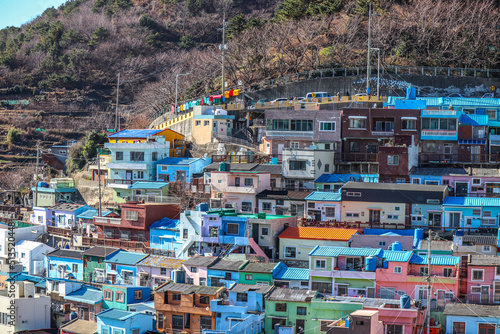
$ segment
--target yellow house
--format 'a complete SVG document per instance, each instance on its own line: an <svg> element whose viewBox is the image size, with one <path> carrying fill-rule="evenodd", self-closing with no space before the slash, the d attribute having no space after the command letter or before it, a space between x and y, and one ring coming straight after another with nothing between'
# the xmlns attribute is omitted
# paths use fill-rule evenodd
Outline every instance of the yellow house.
<svg viewBox="0 0 500 334"><path fill-rule="evenodd" d="M215 109L215 107L209 106L194 106L194 116L192 120L192 129L193 140L198 144L204 144L212 142L217 135L227 136L231 136L233 124L232 125L235 116L231 115L227 115L227 111L222 109Z"/></svg>
<svg viewBox="0 0 500 334"><path fill-rule="evenodd" d="M184 157L186 148L185 147L185 136L177 132L170 129L131 129L129 130L122 130L108 136L109 143L141 143L149 140L153 137L164 137L166 142L170 142L170 157Z"/></svg>

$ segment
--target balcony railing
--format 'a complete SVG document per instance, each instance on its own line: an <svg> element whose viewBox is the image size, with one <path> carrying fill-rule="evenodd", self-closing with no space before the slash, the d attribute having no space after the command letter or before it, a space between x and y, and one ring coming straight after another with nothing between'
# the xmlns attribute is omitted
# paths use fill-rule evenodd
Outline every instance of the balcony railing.
<svg viewBox="0 0 500 334"><path fill-rule="evenodd" d="M475 293L473 294L468 294L466 295L466 299L467 303L472 304L484 304L488 305L495 304L500 304L500 295L483 294L479 293Z"/></svg>
<svg viewBox="0 0 500 334"><path fill-rule="evenodd" d="M454 130L451 131L447 130L423 130L422 129L421 134L422 137L427 136L434 136L447 137L452 138L450 137L455 137L458 135L458 131Z"/></svg>
<svg viewBox="0 0 500 334"><path fill-rule="evenodd" d="M98 217L94 217L94 224L98 224L113 225L120 225L121 223L121 218L112 218Z"/></svg>
<svg viewBox="0 0 500 334"><path fill-rule="evenodd" d="M347 162L378 162L378 154L376 153L343 153L341 154L336 154L335 157L335 161L336 163Z"/></svg>
<svg viewBox="0 0 500 334"><path fill-rule="evenodd" d="M131 250L136 250L144 252L147 252L148 248L144 242L134 241L126 241L118 239L103 239L86 237L82 237L82 244L85 246L102 246L118 248L126 249Z"/></svg>
<svg viewBox="0 0 500 334"><path fill-rule="evenodd" d="M476 163L483 163L496 164L500 163L500 154L469 154L465 155L451 154L429 153L419 153L419 163L445 163L449 164L454 163L467 163L471 164Z"/></svg>
<svg viewBox="0 0 500 334"><path fill-rule="evenodd" d="M372 131L372 135L377 136L394 136L394 131Z"/></svg>
<svg viewBox="0 0 500 334"><path fill-rule="evenodd" d="M134 195L136 196L131 196L131 200L134 201L143 202L141 201L152 203L172 203L177 204L181 203L181 199L176 197L157 195Z"/></svg>

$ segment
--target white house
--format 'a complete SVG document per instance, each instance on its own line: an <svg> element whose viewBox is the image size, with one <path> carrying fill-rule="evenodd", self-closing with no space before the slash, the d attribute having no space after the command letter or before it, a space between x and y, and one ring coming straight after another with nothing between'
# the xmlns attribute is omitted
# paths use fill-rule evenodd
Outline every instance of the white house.
<svg viewBox="0 0 500 334"><path fill-rule="evenodd" d="M314 189L314 180L325 173L330 173L334 172L334 150L326 150L316 149L314 145L313 148L306 149L290 148L284 148L282 152L282 174L285 181L285 185L286 189L293 190Z"/></svg>
<svg viewBox="0 0 500 334"><path fill-rule="evenodd" d="M63 228L72 228L76 226L76 216L84 212L93 208L87 205L62 203L54 206L48 207L33 207L33 214L31 217L31 222L34 224L39 224L58 227Z"/></svg>
<svg viewBox="0 0 500 334"><path fill-rule="evenodd" d="M26 240L22 240L16 244L16 256L18 263L22 265L24 271L31 275L42 275L44 271L45 255L55 249L45 244L38 242Z"/></svg>
<svg viewBox="0 0 500 334"><path fill-rule="evenodd" d="M45 233L47 229L46 225L41 225L37 226L34 226L14 229L14 233L13 236L9 235L10 231L6 228L0 228L0 260L1 264L7 264L8 255L10 247L15 248L17 242L24 240L35 240L41 235ZM14 238L14 241L9 241L10 236Z"/></svg>
<svg viewBox="0 0 500 334"><path fill-rule="evenodd" d="M316 220L317 221L340 221L341 217L341 193L326 192L316 191L306 197L305 199L307 203L307 216Z"/></svg>

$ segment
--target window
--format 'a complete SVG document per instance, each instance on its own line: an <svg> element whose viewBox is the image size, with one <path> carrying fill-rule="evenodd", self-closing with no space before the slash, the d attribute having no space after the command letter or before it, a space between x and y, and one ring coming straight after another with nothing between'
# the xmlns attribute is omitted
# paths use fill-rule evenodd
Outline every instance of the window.
<svg viewBox="0 0 500 334"><path fill-rule="evenodd" d="M315 268L318 269L325 269L326 267L326 260L322 259L317 259L315 262Z"/></svg>
<svg viewBox="0 0 500 334"><path fill-rule="evenodd" d="M110 328L106 326L101 326L101 333L104 334L110 334ZM2 322L3 324L7 324L6 322L4 322L6 323Z"/></svg>
<svg viewBox="0 0 500 334"><path fill-rule="evenodd" d="M208 316L201 316L200 319L200 325L202 330L205 329L212 329L212 317Z"/></svg>
<svg viewBox="0 0 500 334"><path fill-rule="evenodd" d="M188 229L183 229L183 239L188 239Z"/></svg>
<svg viewBox="0 0 500 334"><path fill-rule="evenodd" d="M472 270L472 280L476 280L481 281L483 280L483 270Z"/></svg>
<svg viewBox="0 0 500 334"><path fill-rule="evenodd" d="M204 121L204 126L209 126L209 123L211 122L207 121Z"/></svg>
<svg viewBox="0 0 500 334"><path fill-rule="evenodd" d="M403 334L403 325L399 325L389 324L387 327L386 334Z"/></svg>
<svg viewBox="0 0 500 334"><path fill-rule="evenodd" d="M330 171L330 164L325 164L324 171L325 173L329 173Z"/></svg>
<svg viewBox="0 0 500 334"><path fill-rule="evenodd" d="M237 301L240 302L247 302L248 300L248 295L245 293L237 293Z"/></svg>
<svg viewBox="0 0 500 334"><path fill-rule="evenodd" d="M160 268L160 274L162 275L166 275L167 273L167 269L165 268Z"/></svg>
<svg viewBox="0 0 500 334"><path fill-rule="evenodd" d="M346 196L351 197L361 197L361 192L348 192L347 191Z"/></svg>
<svg viewBox="0 0 500 334"><path fill-rule="evenodd" d="M424 276L428 275L428 267L421 267L420 266L419 271L420 276Z"/></svg>
<svg viewBox="0 0 500 334"><path fill-rule="evenodd" d="M231 275L232 276L230 272L226 272L225 275L225 280L231 280L232 279Z"/></svg>
<svg viewBox="0 0 500 334"><path fill-rule="evenodd" d="M115 301L118 302L124 302L124 292L120 291L116 291L115 294Z"/></svg>
<svg viewBox="0 0 500 334"><path fill-rule="evenodd" d="M282 326L286 326L287 324L287 319L279 318L272 318L271 324L271 328L274 330L276 325Z"/></svg>
<svg viewBox="0 0 500 334"><path fill-rule="evenodd" d="M78 273L78 264L72 264L72 272L74 273Z"/></svg>
<svg viewBox="0 0 500 334"><path fill-rule="evenodd" d="M479 209L473 209L473 215L476 216L480 216L481 212L481 210Z"/></svg>
<svg viewBox="0 0 500 334"><path fill-rule="evenodd" d="M275 307L275 311L280 312L286 312L287 308L287 304L285 303L276 303Z"/></svg>
<svg viewBox="0 0 500 334"><path fill-rule="evenodd" d="M452 333L455 334L464 334L466 333L465 328L465 322L453 322L453 326Z"/></svg>
<svg viewBox="0 0 500 334"><path fill-rule="evenodd" d="M200 126L201 125L201 121L197 120L196 122L195 120L195 126Z"/></svg>
<svg viewBox="0 0 500 334"><path fill-rule="evenodd" d="M200 296L199 299L199 303L202 304L209 304L209 297L207 296Z"/></svg>
<svg viewBox="0 0 500 334"><path fill-rule="evenodd" d="M130 238L131 232L129 231L125 231L121 230L120 233L120 239L123 240L130 240Z"/></svg>
<svg viewBox="0 0 500 334"><path fill-rule="evenodd" d="M399 219L399 216L397 215L392 214L388 214L387 217L387 219L391 219L395 220Z"/></svg>
<svg viewBox="0 0 500 334"><path fill-rule="evenodd" d="M144 161L144 152L130 152L130 161Z"/></svg>
<svg viewBox="0 0 500 334"><path fill-rule="evenodd" d="M400 211L400 207L398 206L399 207L395 207L395 211Z"/></svg>
<svg viewBox="0 0 500 334"><path fill-rule="evenodd" d="M172 329L182 330L183 328L183 321L184 323L183 316L181 315L172 315Z"/></svg>
<svg viewBox="0 0 500 334"><path fill-rule="evenodd" d="M394 269L394 273L402 273L402 267L400 266L395 266Z"/></svg>
<svg viewBox="0 0 500 334"><path fill-rule="evenodd" d="M480 185L481 183L481 179L479 178L473 178L472 180L472 184L476 185Z"/></svg>
<svg viewBox="0 0 500 334"><path fill-rule="evenodd" d="M111 290L105 290L104 293L104 299L110 301L112 301L112 298L113 294Z"/></svg>
<svg viewBox="0 0 500 334"><path fill-rule="evenodd" d="M320 131L335 131L336 129L336 122L320 122Z"/></svg>
<svg viewBox="0 0 500 334"><path fill-rule="evenodd" d="M113 330L113 334L123 334L123 330L121 329L114 328Z"/></svg>
<svg viewBox="0 0 500 334"><path fill-rule="evenodd" d="M403 119L402 122L402 130L407 131L416 130L416 120L412 119Z"/></svg>
<svg viewBox="0 0 500 334"><path fill-rule="evenodd" d="M159 329L163 329L164 327L164 314L160 312L157 315L157 326Z"/></svg>
<svg viewBox="0 0 500 334"><path fill-rule="evenodd" d="M261 235L266 236L269 234L269 229L267 228L262 228L261 231Z"/></svg>
<svg viewBox="0 0 500 334"><path fill-rule="evenodd" d="M395 288L385 287L381 287L380 290L380 298L385 299L395 299Z"/></svg>
<svg viewBox="0 0 500 334"><path fill-rule="evenodd" d="M227 225L227 234L234 235L238 235L239 231L239 224L229 223Z"/></svg>
<svg viewBox="0 0 500 334"><path fill-rule="evenodd" d="M435 118L423 118L422 121L422 130L441 130L456 131L457 125L457 119Z"/></svg>
<svg viewBox="0 0 500 334"><path fill-rule="evenodd" d="M378 244L379 247L385 247L386 245L386 241L379 241Z"/></svg>
<svg viewBox="0 0 500 334"><path fill-rule="evenodd" d="M451 268L444 268L443 271L443 276L446 277L451 277L453 274L453 269Z"/></svg>
<svg viewBox="0 0 500 334"><path fill-rule="evenodd" d="M397 155L388 155L388 165L399 165L399 156Z"/></svg>
<svg viewBox="0 0 500 334"><path fill-rule="evenodd" d="M142 171L137 171L137 179L144 179L144 172Z"/></svg>
<svg viewBox="0 0 500 334"><path fill-rule="evenodd" d="M325 210L325 216L328 217L335 217L335 207L326 207Z"/></svg>
<svg viewBox="0 0 500 334"><path fill-rule="evenodd" d="M124 160L123 159L123 152L116 152L115 155L115 160L120 161Z"/></svg>
<svg viewBox="0 0 500 334"><path fill-rule="evenodd" d="M297 315L306 315L307 313L307 307L298 306L297 309Z"/></svg>
<svg viewBox="0 0 500 334"><path fill-rule="evenodd" d="M245 186L253 186L254 182L253 178L245 178L244 181Z"/></svg>
<svg viewBox="0 0 500 334"><path fill-rule="evenodd" d="M313 131L313 120L291 120L290 125L290 131ZM288 124L288 120L283 120L283 124L286 126ZM281 122L281 120L273 120L276 121Z"/></svg>
<svg viewBox="0 0 500 334"><path fill-rule="evenodd" d="M351 218L359 218L360 215L358 214L360 213L346 212L346 217Z"/></svg>
<svg viewBox="0 0 500 334"><path fill-rule="evenodd" d="M249 281L253 280L253 275L247 274L245 276L245 280L251 280Z"/></svg>
<svg viewBox="0 0 500 334"><path fill-rule="evenodd" d="M134 292L134 298L135 300L139 300L142 299L142 290L137 290L135 291Z"/></svg>
<svg viewBox="0 0 500 334"><path fill-rule="evenodd" d="M289 170L300 170L305 171L306 169L306 161L291 160L290 162L289 160Z"/></svg>
<svg viewBox="0 0 500 334"><path fill-rule="evenodd" d="M290 148L292 149L296 149L300 148L300 143L298 142L290 142Z"/></svg>
<svg viewBox="0 0 500 334"><path fill-rule="evenodd" d="M418 178L413 178L412 180L412 184L420 184L420 179Z"/></svg>
<svg viewBox="0 0 500 334"><path fill-rule="evenodd" d="M349 128L352 129L366 129L366 118L364 117L351 117L353 116L349 117Z"/></svg>
<svg viewBox="0 0 500 334"><path fill-rule="evenodd" d="M491 246L487 245L483 245L482 248L482 252L486 252L487 253L491 252Z"/></svg>
<svg viewBox="0 0 500 334"><path fill-rule="evenodd" d="M190 313L185 313L184 316L184 328L189 329L190 327Z"/></svg>
<svg viewBox="0 0 500 334"><path fill-rule="evenodd" d="M194 285L194 279L192 278L188 278L187 281L188 284Z"/></svg>
<svg viewBox="0 0 500 334"><path fill-rule="evenodd" d="M269 202L263 202L262 209L264 211L271 211L271 203Z"/></svg>
<svg viewBox="0 0 500 334"><path fill-rule="evenodd" d="M479 326L479 330L478 334L495 334L496 332L496 327L494 324L480 323Z"/></svg>
<svg viewBox="0 0 500 334"><path fill-rule="evenodd" d="M286 246L284 250L285 256L285 258L290 258L295 259L296 257L296 247L290 246Z"/></svg>
<svg viewBox="0 0 500 334"><path fill-rule="evenodd" d="M197 273L197 267L191 267L190 270L192 273Z"/></svg>
<svg viewBox="0 0 500 334"><path fill-rule="evenodd" d="M134 221L138 221L139 216L139 212L135 211L126 210L125 213L125 219L127 220Z"/></svg>
<svg viewBox="0 0 500 334"><path fill-rule="evenodd" d="M241 206L241 210L244 212L251 212L252 210L252 202L242 202Z"/></svg>
<svg viewBox="0 0 500 334"><path fill-rule="evenodd" d="M360 147L359 142L349 142L350 153L351 152L358 152L360 151Z"/></svg>
<svg viewBox="0 0 500 334"><path fill-rule="evenodd" d="M173 297L172 300L175 301L181 301L181 294L175 293L173 293Z"/></svg>

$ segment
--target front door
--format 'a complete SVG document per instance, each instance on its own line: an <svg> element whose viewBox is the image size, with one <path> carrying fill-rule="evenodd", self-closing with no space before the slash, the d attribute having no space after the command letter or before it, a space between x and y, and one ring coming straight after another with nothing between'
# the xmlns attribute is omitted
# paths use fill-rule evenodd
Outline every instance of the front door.
<svg viewBox="0 0 500 334"><path fill-rule="evenodd" d="M297 319L296 322L296 329L295 333L298 334L303 334L305 331L305 320L303 319Z"/></svg>
<svg viewBox="0 0 500 334"><path fill-rule="evenodd" d="M252 226L252 237L257 244L259 241L259 224L254 223Z"/></svg>
<svg viewBox="0 0 500 334"><path fill-rule="evenodd" d="M87 308L80 308L80 319L83 320L89 321L90 320L89 317L89 309Z"/></svg>
<svg viewBox="0 0 500 334"><path fill-rule="evenodd" d="M343 296L345 295L346 297L348 292L347 285L338 285L337 288L338 291L337 296Z"/></svg>
<svg viewBox="0 0 500 334"><path fill-rule="evenodd" d="M471 146L471 161L474 162L480 162L481 160L481 155L480 157L481 151L481 147L479 146Z"/></svg>
<svg viewBox="0 0 500 334"><path fill-rule="evenodd" d="M372 223L380 223L380 210L369 210L369 222Z"/></svg>
<svg viewBox="0 0 500 334"><path fill-rule="evenodd" d="M132 170L126 170L125 179L128 180L132 180Z"/></svg>
<svg viewBox="0 0 500 334"><path fill-rule="evenodd" d="M240 185L240 177L235 177L235 187L239 187Z"/></svg>
<svg viewBox="0 0 500 334"><path fill-rule="evenodd" d="M440 309L444 309L445 305L445 291L443 290L438 290L437 293L437 305Z"/></svg>
<svg viewBox="0 0 500 334"><path fill-rule="evenodd" d="M466 196L468 193L468 183L464 182L456 182L455 185L455 196Z"/></svg>
<svg viewBox="0 0 500 334"><path fill-rule="evenodd" d="M481 286L481 304L488 304L489 302L489 286Z"/></svg>
<svg viewBox="0 0 500 334"><path fill-rule="evenodd" d="M457 228L460 227L460 213L456 212L453 212L448 214L449 222L449 227Z"/></svg>
<svg viewBox="0 0 500 334"><path fill-rule="evenodd" d="M452 158L452 152L453 144L444 144L444 160L448 162L451 162Z"/></svg>
<svg viewBox="0 0 500 334"><path fill-rule="evenodd" d="M431 226L439 227L443 225L441 225L441 220L442 214L440 213L429 213L428 220L428 225Z"/></svg>

